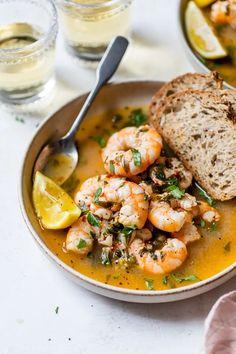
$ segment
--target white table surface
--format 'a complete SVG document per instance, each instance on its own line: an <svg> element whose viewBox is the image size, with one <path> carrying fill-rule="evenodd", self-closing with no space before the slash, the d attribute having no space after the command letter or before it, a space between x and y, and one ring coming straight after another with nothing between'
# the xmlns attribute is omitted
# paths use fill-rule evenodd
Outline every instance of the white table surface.
<svg viewBox="0 0 236 354"><path fill-rule="evenodd" d="M1 244L0 251L0 354L95 354L99 353L140 354L147 352L162 354L172 353L193 354L203 353L203 340L204 320L211 307L219 296L235 288L236 282L235 278L224 285L199 297L176 303L146 305L126 303L108 299L89 292L77 286L66 278L50 263L36 246L23 222L19 208L17 194L17 185L22 156L32 135L36 129L36 124L49 113L54 111L72 98L90 88L94 80L94 71L80 68L64 51L62 42L59 35L57 58L57 78L58 82L56 96L48 109L24 118L25 124L15 121L16 114L6 113L1 107L0 112L0 160L1 164L0 185ZM176 0L136 0L133 7L133 42L125 59L115 78L119 81L130 78L145 78L165 80L192 69L185 58L177 31ZM59 306L59 313L55 313L56 306Z"/></svg>

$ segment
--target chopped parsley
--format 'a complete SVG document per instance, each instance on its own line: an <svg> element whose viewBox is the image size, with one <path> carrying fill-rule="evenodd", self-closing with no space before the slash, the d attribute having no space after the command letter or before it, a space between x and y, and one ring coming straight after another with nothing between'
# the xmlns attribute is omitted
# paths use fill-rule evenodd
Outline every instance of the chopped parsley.
<svg viewBox="0 0 236 354"><path fill-rule="evenodd" d="M185 194L185 191L179 188L179 187L175 185L171 185L167 187L166 186L165 191L171 194L171 196L177 199L181 199Z"/></svg>
<svg viewBox="0 0 236 354"><path fill-rule="evenodd" d="M110 166L109 167L111 174L115 174L115 167L113 163L111 162L110 161Z"/></svg>
<svg viewBox="0 0 236 354"><path fill-rule="evenodd" d="M97 136L93 137L93 140L97 142L101 148L104 148L106 145L106 141L104 137L102 136Z"/></svg>
<svg viewBox="0 0 236 354"><path fill-rule="evenodd" d="M135 167L136 166L140 166L141 164L141 155L139 151L139 150L133 148L132 151L132 153Z"/></svg>
<svg viewBox="0 0 236 354"><path fill-rule="evenodd" d="M149 290L154 290L154 288L153 283L154 283L153 279L147 278L144 279L144 280L146 288Z"/></svg>
<svg viewBox="0 0 236 354"><path fill-rule="evenodd" d="M109 250L105 249L103 249L101 255L101 262L102 264L108 266L106 265L111 265L111 261L109 255Z"/></svg>
<svg viewBox="0 0 236 354"><path fill-rule="evenodd" d="M79 241L79 242L76 247L79 249L84 248L86 247L87 243L84 239L81 238Z"/></svg>
<svg viewBox="0 0 236 354"><path fill-rule="evenodd" d="M89 211L87 215L87 219L90 225L94 226L101 227L101 223L97 217L95 216Z"/></svg>
<svg viewBox="0 0 236 354"><path fill-rule="evenodd" d="M163 171L164 165L162 164L160 164L156 166L155 169L154 173L156 178L160 179L161 180L165 180L165 175Z"/></svg>
<svg viewBox="0 0 236 354"><path fill-rule="evenodd" d="M99 202L99 198L102 192L102 188L100 186L96 191L94 198L94 201L97 205Z"/></svg>
<svg viewBox="0 0 236 354"><path fill-rule="evenodd" d="M230 252L231 250L231 241L230 241L226 244L225 244L224 248L225 252Z"/></svg>
<svg viewBox="0 0 236 354"><path fill-rule="evenodd" d="M209 229L211 232L215 232L217 230L218 224L216 222L212 222L209 227Z"/></svg>
<svg viewBox="0 0 236 354"><path fill-rule="evenodd" d="M206 222L201 218L199 223L200 227L204 228L206 226Z"/></svg>
<svg viewBox="0 0 236 354"><path fill-rule="evenodd" d="M131 111L131 112L128 119L128 125L135 126L137 127L147 123L147 116L143 113L142 109L138 109Z"/></svg>
<svg viewBox="0 0 236 354"><path fill-rule="evenodd" d="M171 273L171 276L173 280L179 283L182 283L184 281L200 281L200 280L197 276L193 275L186 275L175 273Z"/></svg>
<svg viewBox="0 0 236 354"><path fill-rule="evenodd" d="M121 231L124 235L129 236L130 236L135 229L135 227L131 226L133 227L129 226L131 227L123 227L125 228Z"/></svg>
<svg viewBox="0 0 236 354"><path fill-rule="evenodd" d="M205 198L207 202L210 206L214 206L216 204L216 200L215 200L208 195L207 192L202 189L198 184L198 183L195 182L195 184L198 189L199 195Z"/></svg>
<svg viewBox="0 0 236 354"><path fill-rule="evenodd" d="M163 275L162 281L163 285L167 285L168 283L168 277L166 274L164 277Z"/></svg>

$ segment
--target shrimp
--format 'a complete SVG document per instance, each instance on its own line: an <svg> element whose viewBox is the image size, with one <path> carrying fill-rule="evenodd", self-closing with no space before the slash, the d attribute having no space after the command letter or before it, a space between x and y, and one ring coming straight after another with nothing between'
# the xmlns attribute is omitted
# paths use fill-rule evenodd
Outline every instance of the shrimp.
<svg viewBox="0 0 236 354"><path fill-rule="evenodd" d="M112 135L109 139L106 146L102 152L102 157L106 171L110 174L128 177L131 176L136 175L146 170L160 155L162 147L162 139L155 129L147 125L137 127L127 127Z"/></svg>
<svg viewBox="0 0 236 354"><path fill-rule="evenodd" d="M233 29L236 29L236 0L229 0L221 1L223 0L218 0L212 5L211 10L211 18L214 23L221 24L226 24L230 25Z"/></svg>
<svg viewBox="0 0 236 354"><path fill-rule="evenodd" d="M129 252L136 257L137 265L143 270L155 274L164 274L169 273L177 268L182 265L187 257L187 248L183 242L175 238L171 239L167 239L166 243L161 250L157 250L153 253L145 251L145 242L140 239L141 238L136 238L131 244L129 248Z"/></svg>
<svg viewBox="0 0 236 354"><path fill-rule="evenodd" d="M171 236L181 241L185 244L187 245L188 244L196 241L200 239L201 237L201 236L198 231L196 226L191 223L193 222L185 222L183 226L180 230L180 231L172 233Z"/></svg>
<svg viewBox="0 0 236 354"><path fill-rule="evenodd" d="M214 222L218 222L220 219L220 215L218 211L214 208L209 205L208 203L201 201L198 202L199 214L205 222L211 223Z"/></svg>
<svg viewBox="0 0 236 354"><path fill-rule="evenodd" d="M172 208L179 208L183 209L187 211L192 211L194 207L198 206L197 205L197 202L195 197L187 193L185 193L183 197L181 199L177 199L173 198L170 200L170 204Z"/></svg>
<svg viewBox="0 0 236 354"><path fill-rule="evenodd" d="M148 206L149 204L147 200L146 195L143 189L135 183L127 181L123 178L115 177L110 177L103 175L104 176L92 177L85 181L82 185L79 192L76 193L75 197L75 201L80 207L88 209L95 215L102 219L109 220L114 219L114 221L120 223L125 227L133 227L139 229L143 228L148 216Z"/></svg>
<svg viewBox="0 0 236 354"><path fill-rule="evenodd" d="M188 214L186 211L182 210L175 210L166 202L165 201L153 200L152 202L151 200L148 216L148 218L154 226L161 230L168 232L173 232L178 231L181 229L187 218Z"/></svg>
<svg viewBox="0 0 236 354"><path fill-rule="evenodd" d="M80 256L85 256L92 250L93 244L93 238L90 233L91 229L91 225L87 222L86 216L82 216L72 225L67 234L66 239L65 246L67 251L75 253Z"/></svg>

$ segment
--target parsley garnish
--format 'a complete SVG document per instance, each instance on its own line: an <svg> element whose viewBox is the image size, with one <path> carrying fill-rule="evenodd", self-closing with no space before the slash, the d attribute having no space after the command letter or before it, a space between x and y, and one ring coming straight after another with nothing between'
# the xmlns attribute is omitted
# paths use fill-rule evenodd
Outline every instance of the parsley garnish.
<svg viewBox="0 0 236 354"><path fill-rule="evenodd" d="M215 232L217 230L218 224L216 222L212 222L209 227L209 229L211 232Z"/></svg>
<svg viewBox="0 0 236 354"><path fill-rule="evenodd" d="M111 261L109 255L109 251L107 249L103 249L101 255L101 263L104 265L110 265L111 263Z"/></svg>
<svg viewBox="0 0 236 354"><path fill-rule="evenodd" d="M231 241L229 241L226 245L225 243L224 249L226 252L230 252L231 250Z"/></svg>
<svg viewBox="0 0 236 354"><path fill-rule="evenodd" d="M114 174L115 174L115 167L113 163L111 161L110 164L109 168L111 173Z"/></svg>
<svg viewBox="0 0 236 354"><path fill-rule="evenodd" d="M131 226L129 227L123 227L125 228L121 231L124 235L129 236L130 236L135 229L136 228Z"/></svg>
<svg viewBox="0 0 236 354"><path fill-rule="evenodd" d="M133 148L132 151L132 153L135 167L136 166L140 166L141 164L141 155L139 151L139 150Z"/></svg>
<svg viewBox="0 0 236 354"><path fill-rule="evenodd" d="M199 226L200 224L200 227L204 228L206 225L206 223L201 217L200 221Z"/></svg>
<svg viewBox="0 0 236 354"><path fill-rule="evenodd" d="M106 141L104 137L102 136L97 136L93 137L93 140L97 142L101 148L104 148L106 145Z"/></svg>
<svg viewBox="0 0 236 354"><path fill-rule="evenodd" d="M198 183L195 182L195 184L198 189L199 195L205 198L207 202L210 206L214 206L216 204L216 200L215 200L208 195L207 192L202 189L198 184Z"/></svg>
<svg viewBox="0 0 236 354"><path fill-rule="evenodd" d="M96 191L94 198L94 201L97 205L99 202L99 198L102 192L102 188L100 186Z"/></svg>
<svg viewBox="0 0 236 354"><path fill-rule="evenodd" d="M146 288L149 290L154 290L153 283L154 282L153 279L145 278L144 280Z"/></svg>
<svg viewBox="0 0 236 354"><path fill-rule="evenodd" d="M171 185L166 188L165 187L165 191L171 194L174 198L178 199L182 198L185 194L184 190L180 189L178 186L174 185Z"/></svg>
<svg viewBox="0 0 236 354"><path fill-rule="evenodd" d="M200 281L200 280L197 276L193 275L186 275L174 273L171 273L171 276L176 282L181 283L184 281Z"/></svg>
<svg viewBox="0 0 236 354"><path fill-rule="evenodd" d="M138 126L137 127L146 123L147 123L147 116L143 113L141 109L137 109L132 111L131 112L129 116L128 125L134 126Z"/></svg>
<svg viewBox="0 0 236 354"><path fill-rule="evenodd" d="M164 277L163 275L162 282L165 286L166 285L168 284L168 277L166 274Z"/></svg>
<svg viewBox="0 0 236 354"><path fill-rule="evenodd" d="M156 166L154 171L155 177L161 180L165 180L165 175L163 171L164 166L165 165L161 164Z"/></svg>
<svg viewBox="0 0 236 354"><path fill-rule="evenodd" d="M90 225L100 227L101 225L101 224L98 218L95 216L89 211L87 215L87 219Z"/></svg>
<svg viewBox="0 0 236 354"><path fill-rule="evenodd" d="M76 247L79 249L86 247L87 243L84 239L81 238L79 241L79 242Z"/></svg>

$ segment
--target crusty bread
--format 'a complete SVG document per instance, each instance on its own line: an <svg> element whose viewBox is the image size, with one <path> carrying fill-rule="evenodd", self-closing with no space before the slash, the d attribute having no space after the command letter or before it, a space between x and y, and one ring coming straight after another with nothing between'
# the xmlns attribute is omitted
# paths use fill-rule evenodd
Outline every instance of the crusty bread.
<svg viewBox="0 0 236 354"><path fill-rule="evenodd" d="M160 133L173 150L191 172L195 178L206 191L214 198L218 200L227 200L236 196L236 115L229 100L235 97L235 94L224 90L218 95L208 91L187 90L172 95L168 98L156 110L155 115L151 115L150 122Z"/></svg>
<svg viewBox="0 0 236 354"><path fill-rule="evenodd" d="M157 107L162 104L165 99L171 95L177 92L184 91L188 89L213 91L217 90L222 89L223 85L223 81L219 76L217 72L212 72L209 74L191 73L187 73L183 75L179 76L171 81L164 84L161 88L153 97L150 106L150 115L155 115Z"/></svg>

